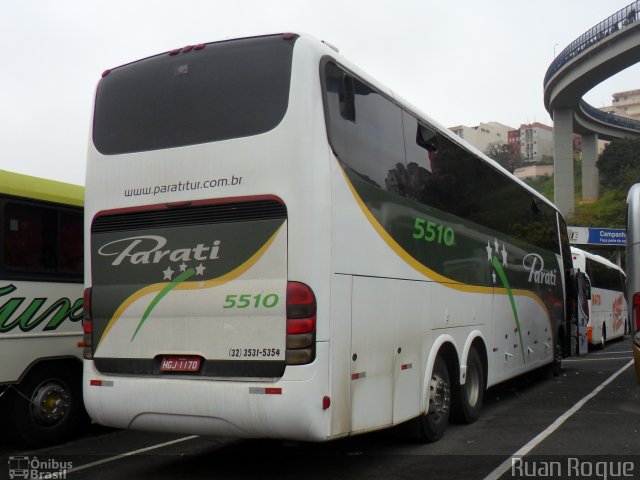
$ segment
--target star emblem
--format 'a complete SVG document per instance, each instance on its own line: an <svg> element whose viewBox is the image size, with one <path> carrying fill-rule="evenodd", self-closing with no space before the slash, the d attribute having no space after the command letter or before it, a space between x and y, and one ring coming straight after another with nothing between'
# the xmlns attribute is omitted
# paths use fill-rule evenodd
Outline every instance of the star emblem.
<svg viewBox="0 0 640 480"><path fill-rule="evenodd" d="M497 278L496 273L494 270L492 273L492 279L494 284L497 283Z"/></svg>
<svg viewBox="0 0 640 480"><path fill-rule="evenodd" d="M501 249L502 259L502 264L505 268L506 267L508 266L507 259L507 252L504 244L503 242L502 251Z"/></svg>
<svg viewBox="0 0 640 480"><path fill-rule="evenodd" d="M492 259L492 248L490 245L489 241L488 239L486 249L488 257L488 261L491 261Z"/></svg>
<svg viewBox="0 0 640 480"><path fill-rule="evenodd" d="M205 267L204 267L201 262L195 269L196 271L196 275L198 275L202 276L204 273Z"/></svg>
<svg viewBox="0 0 640 480"><path fill-rule="evenodd" d="M164 275L164 280L171 280L172 278L172 276L175 272L172 270L170 266L168 268L162 272Z"/></svg>
<svg viewBox="0 0 640 480"><path fill-rule="evenodd" d="M179 264L180 271L182 272L186 271L187 266L188 265L183 262L180 266Z"/></svg>

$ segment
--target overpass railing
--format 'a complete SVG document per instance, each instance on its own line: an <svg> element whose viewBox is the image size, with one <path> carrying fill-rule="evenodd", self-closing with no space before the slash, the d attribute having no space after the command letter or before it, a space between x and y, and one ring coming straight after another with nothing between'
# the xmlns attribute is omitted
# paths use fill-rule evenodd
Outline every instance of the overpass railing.
<svg viewBox="0 0 640 480"><path fill-rule="evenodd" d="M638 120L628 118L602 111L592 106L583 100L581 98L579 105L582 111L591 117L602 122L615 126L635 130L640 130L640 121Z"/></svg>
<svg viewBox="0 0 640 480"><path fill-rule="evenodd" d="M586 49L618 31L623 28L637 21L640 7L640 0L636 0L593 27L572 42L564 49L560 53L553 61L545 74L544 81L545 86L553 75L568 62Z"/></svg>

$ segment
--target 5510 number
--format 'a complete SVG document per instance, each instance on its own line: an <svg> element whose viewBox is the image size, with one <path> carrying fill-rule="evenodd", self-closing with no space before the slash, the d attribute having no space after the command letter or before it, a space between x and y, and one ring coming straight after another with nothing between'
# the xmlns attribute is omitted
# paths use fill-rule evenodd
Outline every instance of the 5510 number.
<svg viewBox="0 0 640 480"><path fill-rule="evenodd" d="M414 239L423 239L428 242L433 242L439 244L443 244L447 246L452 246L455 241L455 231L450 227L445 227L444 225L431 221L419 218L415 218L413 236Z"/></svg>
<svg viewBox="0 0 640 480"><path fill-rule="evenodd" d="M258 308L262 307L267 308L273 308L278 304L279 299L278 294L270 293L265 295L259 294L254 295L248 294L231 294L226 296L223 308L227 309L232 308L236 308L240 309L247 308Z"/></svg>

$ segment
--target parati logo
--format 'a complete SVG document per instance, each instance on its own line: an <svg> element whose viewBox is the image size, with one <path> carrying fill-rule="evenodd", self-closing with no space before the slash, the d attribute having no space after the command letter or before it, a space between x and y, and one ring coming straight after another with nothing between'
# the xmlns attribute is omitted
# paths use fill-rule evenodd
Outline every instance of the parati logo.
<svg viewBox="0 0 640 480"><path fill-rule="evenodd" d="M544 270L544 266L545 266L543 258L539 255L531 252L524 257L522 263L525 270L529 272L529 277L527 281L551 286L556 286L556 277L557 273L556 270Z"/></svg>
<svg viewBox="0 0 640 480"><path fill-rule="evenodd" d="M168 239L157 235L144 235L115 240L104 245L98 250L99 255L107 257L115 257L111 264L116 267L126 261L133 265L146 264L157 264L162 261L179 262L214 260L218 259L221 246L221 240L215 240L209 244L199 243L195 247L187 248L165 249Z"/></svg>

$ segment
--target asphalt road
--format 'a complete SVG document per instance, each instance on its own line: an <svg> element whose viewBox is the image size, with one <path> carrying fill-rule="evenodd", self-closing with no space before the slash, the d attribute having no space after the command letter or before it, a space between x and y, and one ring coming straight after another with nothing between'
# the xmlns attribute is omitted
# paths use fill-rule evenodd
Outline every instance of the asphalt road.
<svg viewBox="0 0 640 480"><path fill-rule="evenodd" d="M367 478L414 479L573 478L640 478L640 387L636 383L632 366L624 368L631 360L631 340L627 337L583 358L564 360L562 374L555 378L536 372L490 389L485 396L485 405L481 419L471 425L450 425L443 439L433 444L421 444L416 441L413 425L407 424L389 430L322 444L309 444L278 441L191 437L116 430L93 426L83 438L54 447L32 451L22 451L0 442L0 478L9 478L9 466L16 466L17 457L25 458L39 469L31 469L29 478L55 478L104 480L153 479L243 479L264 478L321 479Z"/></svg>

